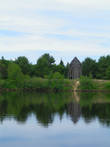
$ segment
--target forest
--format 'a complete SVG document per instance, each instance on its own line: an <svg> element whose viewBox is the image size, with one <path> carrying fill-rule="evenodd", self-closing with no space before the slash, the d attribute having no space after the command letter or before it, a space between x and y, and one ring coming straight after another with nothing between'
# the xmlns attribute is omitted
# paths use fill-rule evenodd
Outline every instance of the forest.
<svg viewBox="0 0 110 147"><path fill-rule="evenodd" d="M14 60L6 60L3 56L0 60L0 78L3 79L7 79L11 76L14 76L14 73L20 74L24 74L25 76L34 77L48 78L50 76L54 76L56 73L60 75L65 78L68 78L68 75L69 63L68 63L65 65L62 59L58 65L55 62L55 58L47 53L43 55L36 61L36 64L33 64L29 62L28 58L24 57L26 56L21 56ZM91 58L87 57L82 63L82 72L83 76L92 76L92 78L97 79L110 79L110 55L106 56L101 56L98 61L95 60Z"/></svg>
<svg viewBox="0 0 110 147"><path fill-rule="evenodd" d="M0 88L15 88L17 87L22 88L20 87L27 88L40 88L42 87L44 89L48 87L49 88L50 88L50 84L52 89L62 89L62 88L71 86L70 80L68 80L68 75L69 63L66 64L66 66L62 60L61 60L59 64L56 64L55 58L49 54L48 53L44 53L36 62L36 64L32 64L25 56L21 56L14 60L7 60L3 57L1 57L0 62ZM86 77L90 77L93 79L98 79L109 80L110 78L110 55L106 55L108 56L104 56L100 57L98 61L88 57L82 62L82 75Z"/></svg>

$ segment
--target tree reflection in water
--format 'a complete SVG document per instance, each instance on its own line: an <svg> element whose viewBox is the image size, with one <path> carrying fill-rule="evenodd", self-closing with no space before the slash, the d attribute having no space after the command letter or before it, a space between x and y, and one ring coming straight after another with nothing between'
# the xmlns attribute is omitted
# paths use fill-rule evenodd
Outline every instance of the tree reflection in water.
<svg viewBox="0 0 110 147"><path fill-rule="evenodd" d="M97 118L101 124L108 126L110 126L110 94L104 94L102 95L101 93L97 94L89 93L82 93L78 94L79 98L76 99L76 95L72 96L72 93L56 93L58 94L52 93L45 94L37 93L18 93L12 92L14 93L10 93L2 94L0 96L0 120L1 122L5 121L6 118L10 118L10 117L21 123L25 123L28 118L32 113L36 116L36 120L42 125L45 127L48 127L50 123L51 124L52 124L56 115L57 114L61 120L64 114L69 115L74 124L77 124L81 116L85 121L87 124Z"/></svg>

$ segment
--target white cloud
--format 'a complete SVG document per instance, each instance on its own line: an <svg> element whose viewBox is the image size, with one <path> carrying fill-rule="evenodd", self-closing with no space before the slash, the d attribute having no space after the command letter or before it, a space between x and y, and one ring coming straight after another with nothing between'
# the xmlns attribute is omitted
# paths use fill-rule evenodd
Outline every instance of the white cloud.
<svg viewBox="0 0 110 147"><path fill-rule="evenodd" d="M24 35L20 36L4 36L0 37L0 52L3 51L7 52L8 51L13 51L17 50L21 51L32 50L38 50L42 49L54 50L64 52L68 51L75 54L80 54L80 56L85 55L93 56L98 55L104 55L109 53L109 49L102 46L100 44L110 38L109 32L103 31L109 29L110 22L106 20L103 26L103 21L105 17L104 11L108 9L110 14L110 0L82 0L84 1L78 0L42 0L38 1L34 0L6 0L2 1L0 0L0 30L7 30L19 32L24 32ZM59 34L65 36L64 40L57 37L51 37L53 38L48 37L48 34L55 35ZM100 18L100 23L94 21ZM100 16L99 10L103 10ZM55 11L53 17L51 12ZM69 36L72 39L65 39ZM96 31L100 27L99 33ZM63 15L63 17L60 16L61 12ZM92 20L92 24L88 21ZM73 40L78 37L80 39ZM55 12L57 12L57 15L55 15ZM46 10L48 12L45 14ZM98 15L94 15L98 13ZM76 19L78 16L78 20ZM63 28L67 28L66 30ZM68 26L71 25L71 27Z"/></svg>
<svg viewBox="0 0 110 147"><path fill-rule="evenodd" d="M18 0L20 1L14 0L3 0L5 1L0 0L1 2L0 7L0 11L2 8L2 10L6 9L10 10L23 9L21 8L26 9L24 8L31 9L45 9L43 8L50 9L60 9L60 10L64 8L65 11L65 8L69 9L73 7L75 8L78 7L76 8L86 7L93 8L91 7L98 8L104 8L102 9L107 8L105 9L109 8L110 4L110 1L108 0L82 0L84 1L78 0L45 0L47 1L43 0L39 0L41 1L35 0Z"/></svg>

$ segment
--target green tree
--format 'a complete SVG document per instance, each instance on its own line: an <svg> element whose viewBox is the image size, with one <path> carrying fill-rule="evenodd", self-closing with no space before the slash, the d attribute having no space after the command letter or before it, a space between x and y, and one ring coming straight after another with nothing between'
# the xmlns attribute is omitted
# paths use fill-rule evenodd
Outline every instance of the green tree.
<svg viewBox="0 0 110 147"><path fill-rule="evenodd" d="M110 80L110 66L109 66L106 71L106 78Z"/></svg>
<svg viewBox="0 0 110 147"><path fill-rule="evenodd" d="M82 72L84 76L88 76L92 75L93 78L96 78L97 74L97 69L98 71L97 66L97 65L96 61L90 58L87 58L83 61L82 66Z"/></svg>
<svg viewBox="0 0 110 147"><path fill-rule="evenodd" d="M58 71L61 75L65 76L66 69L64 64L62 60L61 60L59 65L57 67L57 73Z"/></svg>
<svg viewBox="0 0 110 147"><path fill-rule="evenodd" d="M52 78L55 79L63 79L65 77L63 75L58 72L56 72L54 73Z"/></svg>
<svg viewBox="0 0 110 147"><path fill-rule="evenodd" d="M0 62L0 78L2 79L6 79L8 75L7 74L7 66L4 64Z"/></svg>
<svg viewBox="0 0 110 147"><path fill-rule="evenodd" d="M70 66L68 62L65 68L65 78L68 78L69 66Z"/></svg>
<svg viewBox="0 0 110 147"><path fill-rule="evenodd" d="M0 78L5 79L9 78L8 77L8 73L7 68L8 70L8 64L12 61L7 60L2 56L1 60L0 61Z"/></svg>
<svg viewBox="0 0 110 147"><path fill-rule="evenodd" d="M36 65L30 64L30 69L29 67L30 72L29 72L31 77L35 77L36 75Z"/></svg>
<svg viewBox="0 0 110 147"><path fill-rule="evenodd" d="M51 56L49 54L45 54L43 55L38 59L36 67L36 75L40 77L41 77L45 78L43 77L47 76L52 72L53 72L52 68L53 69L54 62L55 64L55 59Z"/></svg>
<svg viewBox="0 0 110 147"><path fill-rule="evenodd" d="M21 69L23 74L30 74L30 65L28 60L25 56L22 56L18 57L15 61L15 63L19 65Z"/></svg>
<svg viewBox="0 0 110 147"><path fill-rule="evenodd" d="M50 88L50 89L54 89L56 92L60 90L64 90L64 76L58 72L55 72L54 74L49 77L48 84Z"/></svg>
<svg viewBox="0 0 110 147"><path fill-rule="evenodd" d="M98 65L99 70L98 75L99 78L102 79L107 79L106 74L107 68L109 67L110 63L110 56L103 56L99 58Z"/></svg>
<svg viewBox="0 0 110 147"><path fill-rule="evenodd" d="M24 77L20 67L18 67L20 66L14 63L10 63L8 66L8 77L9 81L14 81L11 83L14 83L17 87L21 86L24 80Z"/></svg>

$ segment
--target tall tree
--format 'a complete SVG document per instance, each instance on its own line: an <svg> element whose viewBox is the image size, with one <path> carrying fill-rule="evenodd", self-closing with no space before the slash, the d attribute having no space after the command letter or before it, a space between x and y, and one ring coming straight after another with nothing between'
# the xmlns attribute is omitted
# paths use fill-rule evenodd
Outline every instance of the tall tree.
<svg viewBox="0 0 110 147"><path fill-rule="evenodd" d="M109 79L110 81L110 66L109 66L106 71L106 79Z"/></svg>
<svg viewBox="0 0 110 147"><path fill-rule="evenodd" d="M98 77L102 79L106 79L107 78L106 74L106 70L107 70L110 64L110 56L109 55L107 56L103 56L99 58L98 65L99 70Z"/></svg>
<svg viewBox="0 0 110 147"><path fill-rule="evenodd" d="M69 66L70 66L69 63L67 63L65 69L65 78L68 78Z"/></svg>
<svg viewBox="0 0 110 147"><path fill-rule="evenodd" d="M15 82L17 86L23 82L24 78L23 74L20 67L18 67L20 66L14 63L10 63L8 66L8 79L14 81L15 81Z"/></svg>
<svg viewBox="0 0 110 147"><path fill-rule="evenodd" d="M6 60L2 55L2 57L0 61L0 78L5 79L9 78L8 77L8 64L13 61Z"/></svg>
<svg viewBox="0 0 110 147"><path fill-rule="evenodd" d="M15 61L15 63L19 65L24 75L25 74L29 74L30 72L30 65L28 60L25 56L22 56L18 57Z"/></svg>
<svg viewBox="0 0 110 147"><path fill-rule="evenodd" d="M87 58L83 61L82 66L82 72L84 76L87 76L92 75L93 78L96 78L98 70L97 72L97 65L96 61L90 58Z"/></svg>
<svg viewBox="0 0 110 147"><path fill-rule="evenodd" d="M45 54L43 55L38 59L36 67L36 75L45 78L43 77L47 76L52 72L53 72L52 68L53 69L54 62L55 64L55 60L52 55L51 57L49 54Z"/></svg>
<svg viewBox="0 0 110 147"><path fill-rule="evenodd" d="M59 64L58 66L57 64L57 73L58 71L61 75L65 76L66 69L64 64L62 60L61 60Z"/></svg>

